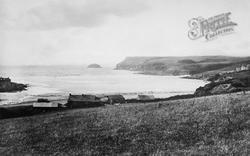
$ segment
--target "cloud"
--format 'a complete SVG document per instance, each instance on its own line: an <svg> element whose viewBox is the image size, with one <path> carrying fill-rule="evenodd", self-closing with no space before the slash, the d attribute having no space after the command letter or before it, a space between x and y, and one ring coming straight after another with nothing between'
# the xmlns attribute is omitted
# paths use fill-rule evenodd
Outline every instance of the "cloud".
<svg viewBox="0 0 250 156"><path fill-rule="evenodd" d="M112 16L124 17L125 16L132 16L137 14L147 9L148 8L144 0L139 0L54 0L50 0L38 5L34 5L34 7L28 7L24 5L20 5L19 4L20 8L16 8L5 12L1 11L0 16L2 20L0 20L0 25L6 28L25 29L53 29L69 27L93 27L98 26L104 23L107 17ZM12 5L7 3L9 1L5 1L5 5ZM28 6L30 4L27 2L33 3L32 1L26 1ZM0 0L0 2L4 0Z"/></svg>
<svg viewBox="0 0 250 156"><path fill-rule="evenodd" d="M250 41L246 41L239 43L237 47L237 48L242 49L249 49L250 47Z"/></svg>
<svg viewBox="0 0 250 156"><path fill-rule="evenodd" d="M5 4L3 0L0 0L0 25L3 25L5 21L6 17L6 15Z"/></svg>

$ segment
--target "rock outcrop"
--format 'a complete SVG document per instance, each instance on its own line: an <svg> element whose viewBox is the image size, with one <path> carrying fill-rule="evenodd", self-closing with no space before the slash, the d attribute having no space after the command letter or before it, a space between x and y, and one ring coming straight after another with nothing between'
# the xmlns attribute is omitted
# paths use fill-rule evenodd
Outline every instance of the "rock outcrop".
<svg viewBox="0 0 250 156"><path fill-rule="evenodd" d="M244 78L240 79L235 78L231 79L223 81L212 82L202 87L197 88L194 94L196 96L203 96L217 94L228 93L240 91L249 90L250 84L250 78Z"/></svg>
<svg viewBox="0 0 250 156"><path fill-rule="evenodd" d="M98 64L91 64L87 66L89 67L87 68L103 68Z"/></svg>
<svg viewBox="0 0 250 156"><path fill-rule="evenodd" d="M29 87L25 84L22 84L13 82L12 83L10 78L2 78L1 76L0 81L0 92L14 92L26 90L26 88Z"/></svg>

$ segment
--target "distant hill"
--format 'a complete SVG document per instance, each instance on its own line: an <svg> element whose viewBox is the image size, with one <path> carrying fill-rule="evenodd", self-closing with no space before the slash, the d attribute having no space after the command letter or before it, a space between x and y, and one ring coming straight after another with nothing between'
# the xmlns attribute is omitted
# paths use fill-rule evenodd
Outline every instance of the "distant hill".
<svg viewBox="0 0 250 156"><path fill-rule="evenodd" d="M234 70L236 66L238 66L242 64L250 64L250 57L241 57L219 56L188 56L186 57L128 57L124 60L118 64L117 63L116 69L130 70L135 71L140 71L145 74L164 75L183 75L187 74L194 75L208 72L215 71L219 72L223 70L227 71Z"/></svg>
<svg viewBox="0 0 250 156"><path fill-rule="evenodd" d="M89 67L87 68L103 68L98 64L91 64L87 66Z"/></svg>

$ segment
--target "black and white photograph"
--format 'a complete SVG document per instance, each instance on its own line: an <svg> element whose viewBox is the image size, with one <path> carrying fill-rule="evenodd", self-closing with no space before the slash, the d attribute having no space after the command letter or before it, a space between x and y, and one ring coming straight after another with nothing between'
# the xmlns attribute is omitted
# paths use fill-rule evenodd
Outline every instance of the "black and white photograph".
<svg viewBox="0 0 250 156"><path fill-rule="evenodd" d="M0 156L7 156L147 156L250 156L250 0L244 0L0 0Z"/></svg>

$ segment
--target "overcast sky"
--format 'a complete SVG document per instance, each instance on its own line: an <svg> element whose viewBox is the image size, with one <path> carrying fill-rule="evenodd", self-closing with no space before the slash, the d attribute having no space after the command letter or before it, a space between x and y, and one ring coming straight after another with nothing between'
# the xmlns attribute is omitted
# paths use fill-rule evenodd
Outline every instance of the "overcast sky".
<svg viewBox="0 0 250 156"><path fill-rule="evenodd" d="M205 55L222 55L245 56L250 54L250 0L0 0L0 64L5 65L31 65L35 64L44 65L69 64L82 64L97 63L105 65L109 64L114 65L122 60L127 56L172 56ZM191 18L200 17L207 18L226 12L232 12L230 19L238 24L233 34L218 37L218 38L209 42L204 39L190 40L187 35L189 29L188 22Z"/></svg>

